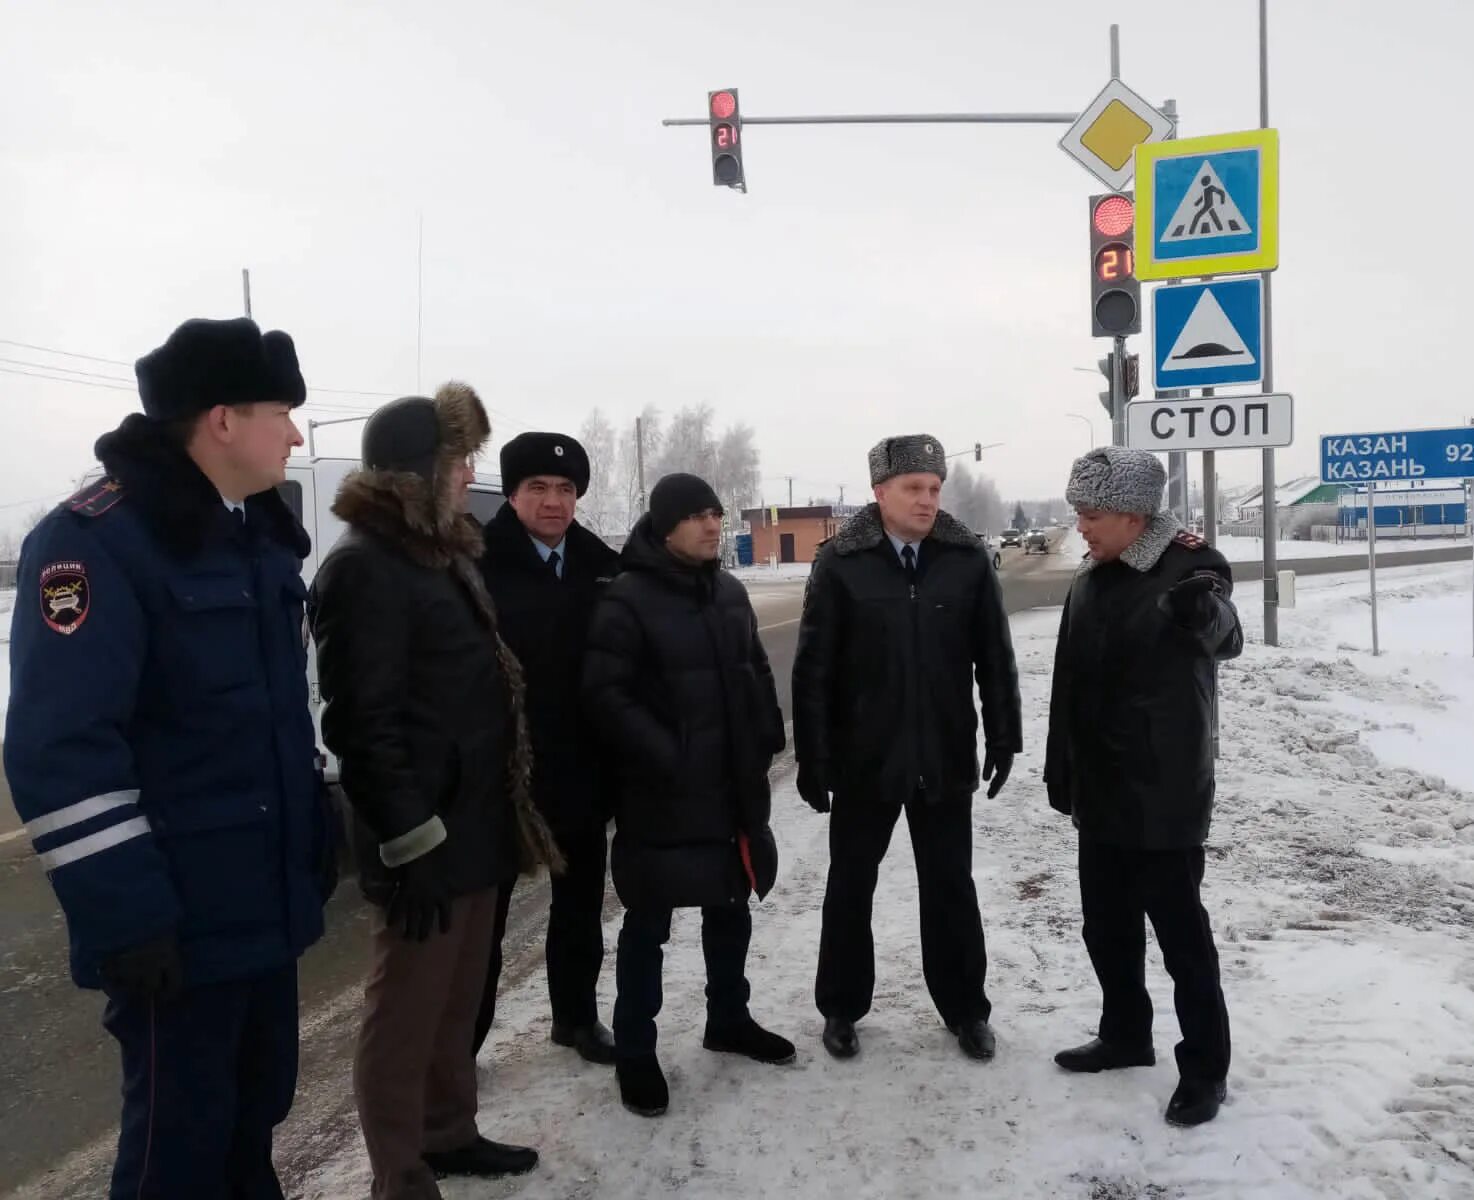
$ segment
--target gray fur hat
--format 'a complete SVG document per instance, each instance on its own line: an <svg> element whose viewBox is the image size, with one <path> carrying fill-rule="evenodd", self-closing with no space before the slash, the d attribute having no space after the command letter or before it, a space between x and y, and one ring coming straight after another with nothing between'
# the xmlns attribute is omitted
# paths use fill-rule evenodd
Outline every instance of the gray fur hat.
<svg viewBox="0 0 1474 1200"><path fill-rule="evenodd" d="M1159 511L1165 480L1165 471L1159 460L1148 451L1106 445L1074 461L1065 495L1066 501L1076 507L1153 516Z"/></svg>
<svg viewBox="0 0 1474 1200"><path fill-rule="evenodd" d="M915 434L887 438L878 443L869 451L868 460L871 484L876 485L898 475L916 473L932 473L945 480L947 473L946 458L942 444L928 434Z"/></svg>

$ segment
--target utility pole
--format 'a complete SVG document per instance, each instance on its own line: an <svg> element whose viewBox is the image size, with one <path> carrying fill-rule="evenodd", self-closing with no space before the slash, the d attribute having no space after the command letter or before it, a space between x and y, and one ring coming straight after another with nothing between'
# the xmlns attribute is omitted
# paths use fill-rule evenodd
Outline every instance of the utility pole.
<svg viewBox="0 0 1474 1200"><path fill-rule="evenodd" d="M1275 455L1273 447L1262 450L1263 502L1263 570L1264 642L1270 646L1278 646L1278 589L1277 544L1278 536L1276 502ZM1266 271L1263 275L1263 299L1264 321L1263 346L1263 387L1265 394L1274 392L1272 347L1273 333L1271 292L1272 272ZM1267 0L1259 1L1260 128L1269 128Z"/></svg>
<svg viewBox="0 0 1474 1200"><path fill-rule="evenodd" d="M416 371L415 392L420 393L422 386L422 345L423 283L423 216L421 212L418 219L417 272L417 318L416 341Z"/></svg>
<svg viewBox="0 0 1474 1200"><path fill-rule="evenodd" d="M635 426L637 469L638 516L645 513L647 506L647 498L645 484L643 429L643 419L637 416Z"/></svg>
<svg viewBox="0 0 1474 1200"><path fill-rule="evenodd" d="M249 269L242 269L243 292L244 302L244 315L248 318L252 318L252 310Z"/></svg>
<svg viewBox="0 0 1474 1200"><path fill-rule="evenodd" d="M788 490L788 505L791 509L793 506L793 489L794 477L790 476L787 476Z"/></svg>

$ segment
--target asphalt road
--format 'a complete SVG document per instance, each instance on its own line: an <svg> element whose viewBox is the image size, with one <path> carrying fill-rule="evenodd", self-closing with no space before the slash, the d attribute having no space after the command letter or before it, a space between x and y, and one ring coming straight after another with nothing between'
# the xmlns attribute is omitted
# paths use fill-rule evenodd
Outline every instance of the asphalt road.
<svg viewBox="0 0 1474 1200"><path fill-rule="evenodd" d="M65 930L54 897L24 835L6 837L16 826L7 791L0 795L0 1020L0 1079L0 1187L17 1200L78 1200L104 1195L116 1128L118 1083L116 1047L100 1028L101 996L74 989L67 974ZM303 1029L301 1078L296 1106L278 1141L285 1179L297 1178L329 1147L351 1135L356 1122L348 1079L361 984L367 958L367 912L352 882L345 882L328 909L328 936L303 959L301 977ZM790 710L789 684L803 590L802 581L748 581L786 716ZM1003 552L1002 582L1009 612L1062 604L1073 573L1057 554L1028 556L1012 548ZM542 917L546 910L546 883L521 887L510 915L504 978L511 982L541 968ZM1308 559L1285 565L1307 575L1362 569L1364 556ZM1468 558L1468 549L1410 551L1397 555L1398 566ZM1259 563L1235 566L1238 580L1259 579Z"/></svg>

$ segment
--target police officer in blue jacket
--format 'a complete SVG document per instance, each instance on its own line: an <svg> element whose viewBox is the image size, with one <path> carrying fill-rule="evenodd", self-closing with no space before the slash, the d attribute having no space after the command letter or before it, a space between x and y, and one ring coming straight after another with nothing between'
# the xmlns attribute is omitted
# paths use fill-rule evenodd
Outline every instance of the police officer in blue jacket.
<svg viewBox="0 0 1474 1200"><path fill-rule="evenodd" d="M322 934L331 858L307 694L301 563L310 546L300 523L274 490L300 437L290 415L306 394L291 338L239 320L189 320L135 366L143 408L96 443L106 476L48 514L22 546L11 646L12 696L5 733L4 764L17 808L66 915L75 982L107 993L104 1025L121 1045L124 1079L121 1133L110 1193L113 1200L281 1200L271 1157L273 1129L290 1111L297 1071L297 957Z"/></svg>

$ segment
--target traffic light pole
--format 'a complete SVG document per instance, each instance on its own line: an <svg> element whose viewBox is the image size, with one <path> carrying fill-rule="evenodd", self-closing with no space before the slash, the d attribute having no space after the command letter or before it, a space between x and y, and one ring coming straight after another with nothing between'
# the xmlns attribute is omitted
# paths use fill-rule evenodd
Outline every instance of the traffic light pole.
<svg viewBox="0 0 1474 1200"><path fill-rule="evenodd" d="M1117 446L1126 446L1125 426L1126 416L1125 408L1126 402L1123 374L1125 362L1126 340L1125 336L1118 336L1113 339L1114 350L1111 356L1110 381L1112 432L1112 445Z"/></svg>
<svg viewBox="0 0 1474 1200"><path fill-rule="evenodd" d="M759 117L742 116L742 125L825 125L848 124L1056 124L1071 125L1078 119L1079 113L957 113L901 114L827 115ZM662 126L709 126L709 118L667 118L662 120Z"/></svg>

